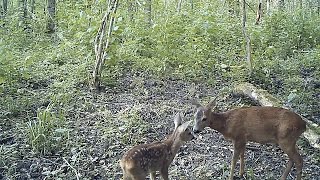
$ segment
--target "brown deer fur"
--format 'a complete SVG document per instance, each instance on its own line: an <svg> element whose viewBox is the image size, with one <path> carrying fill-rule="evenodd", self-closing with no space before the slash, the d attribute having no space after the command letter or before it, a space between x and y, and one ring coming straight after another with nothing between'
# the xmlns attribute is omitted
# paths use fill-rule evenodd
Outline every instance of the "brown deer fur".
<svg viewBox="0 0 320 180"><path fill-rule="evenodd" d="M152 180L156 178L155 177L156 171L159 171L162 178L168 180L168 169L176 154L183 143L190 140L194 138L192 131L187 127L191 122L186 122L181 125L181 115L177 114L174 121L175 125L175 129L173 133L165 140L160 142L156 142L149 144L145 144L136 146L129 150L122 158L120 162L120 165L123 171L123 176L125 180L144 180L149 173Z"/></svg>
<svg viewBox="0 0 320 180"><path fill-rule="evenodd" d="M274 107L260 107L256 106L252 107L247 107L235 109L225 112L220 113L212 112L211 110L214 104L214 100L205 107L201 106L199 103L193 102L197 107L197 111L195 114L195 124L192 130L196 133L202 131L206 126L216 130L222 134L226 139L230 139L233 143L234 150L231 164L230 177L229 179L233 179L235 165L240 155L240 176L244 175L244 154L247 141L262 143L271 143L278 144L283 151L288 155L289 161L285 170L281 177L282 180L285 180L294 164L296 168L297 179L300 180L302 175L302 170L303 160L298 151L296 144L296 142L301 134L306 130L306 122L298 115L290 110Z"/></svg>

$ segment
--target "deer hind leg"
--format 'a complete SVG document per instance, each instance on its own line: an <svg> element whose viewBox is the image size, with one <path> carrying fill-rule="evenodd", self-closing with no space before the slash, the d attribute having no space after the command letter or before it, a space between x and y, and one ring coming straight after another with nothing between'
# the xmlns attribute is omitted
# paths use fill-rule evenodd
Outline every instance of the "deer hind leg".
<svg viewBox="0 0 320 180"><path fill-rule="evenodd" d="M295 144L295 152L293 156L294 161L296 169L297 176L297 180L301 180L302 176L302 175L303 159L299 153L298 150L298 148Z"/></svg>
<svg viewBox="0 0 320 180"><path fill-rule="evenodd" d="M292 158L290 158L285 170L280 179L282 180L286 180L286 178L291 170L293 166L294 163L293 162L291 159Z"/></svg>
<svg viewBox="0 0 320 180"><path fill-rule="evenodd" d="M244 174L245 172L244 169L245 165L244 158L245 148L244 146L241 150L240 155L240 173L239 174L241 178Z"/></svg>
<svg viewBox="0 0 320 180"><path fill-rule="evenodd" d="M293 166L293 164L295 164L297 175L297 180L301 180L302 174L302 172L303 160L301 156L298 152L298 148L296 147L295 142L293 143L287 143L279 144L281 148L289 157L289 161L285 170L281 177L281 180L285 180L291 170Z"/></svg>
<svg viewBox="0 0 320 180"><path fill-rule="evenodd" d="M241 167L242 165L244 169L244 154L243 155L242 157L242 152L244 153L245 145L246 144L241 141L237 142L239 141L233 143L234 150L232 159L231 163L231 167L229 180L233 180L234 176L234 171L235 167L241 153L242 159ZM242 170L243 172L243 169ZM240 171L241 173L241 170Z"/></svg>

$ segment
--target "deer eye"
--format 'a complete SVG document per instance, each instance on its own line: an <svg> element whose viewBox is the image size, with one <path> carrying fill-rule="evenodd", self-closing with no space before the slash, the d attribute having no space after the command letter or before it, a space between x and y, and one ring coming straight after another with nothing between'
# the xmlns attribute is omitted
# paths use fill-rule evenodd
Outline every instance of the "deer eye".
<svg viewBox="0 0 320 180"><path fill-rule="evenodd" d="M203 118L202 121L206 121L207 119L208 118Z"/></svg>

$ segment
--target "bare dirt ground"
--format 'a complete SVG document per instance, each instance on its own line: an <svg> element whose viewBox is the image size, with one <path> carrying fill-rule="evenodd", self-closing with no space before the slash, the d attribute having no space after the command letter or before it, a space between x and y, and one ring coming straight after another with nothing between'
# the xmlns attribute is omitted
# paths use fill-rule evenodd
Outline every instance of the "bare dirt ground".
<svg viewBox="0 0 320 180"><path fill-rule="evenodd" d="M220 82L218 86L207 86L203 84L191 83L176 79L167 79L161 80L137 74L119 80L116 86L107 88L100 93L90 92L84 88L79 88L79 96L74 105L67 110L67 117L70 134L67 146L52 155L41 156L33 153L25 141L24 134L19 130L24 125L6 118L1 124L2 137L8 137L9 133L13 135L11 140L1 142L0 155L0 179L121 179L122 173L118 162L124 152L136 144L162 140L173 131L173 116L179 112L184 115L184 120L192 120L195 109L190 102L193 98L205 103L231 84ZM208 129L199 135L198 139L187 143L182 147L170 167L169 173L170 179L227 179L229 172L229 165L232 153L232 144L216 131ZM275 145L261 145L250 142L246 151L246 176L241 178L237 177L235 179L279 179L289 158ZM302 137L298 144L299 148L304 160L303 179L314 180L320 179L320 150L312 149ZM227 93L218 95L218 108L222 111L245 105L250 105L249 101L241 97L235 97ZM294 179L295 175L294 170L287 179ZM236 174L237 176L239 167L237 167Z"/></svg>

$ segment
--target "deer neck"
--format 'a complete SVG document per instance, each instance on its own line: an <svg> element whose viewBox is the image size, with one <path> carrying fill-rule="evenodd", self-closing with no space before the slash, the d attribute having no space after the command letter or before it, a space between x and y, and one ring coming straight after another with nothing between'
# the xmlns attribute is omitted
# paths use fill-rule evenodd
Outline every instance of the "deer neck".
<svg viewBox="0 0 320 180"><path fill-rule="evenodd" d="M180 147L183 145L183 141L180 140L178 136L178 134L179 133L175 132L166 140L166 144L168 145L168 149L171 161L172 159L173 161L173 159L178 151L179 151Z"/></svg>
<svg viewBox="0 0 320 180"><path fill-rule="evenodd" d="M210 122L210 128L214 129L219 132L223 134L227 133L226 132L226 122L227 118L225 114L223 113L218 113L212 112L212 117L213 121Z"/></svg>

